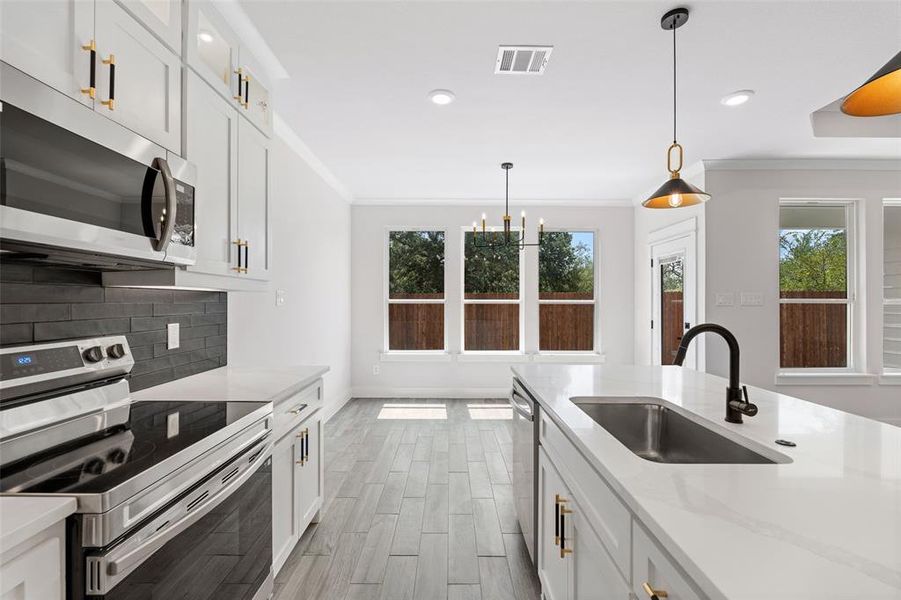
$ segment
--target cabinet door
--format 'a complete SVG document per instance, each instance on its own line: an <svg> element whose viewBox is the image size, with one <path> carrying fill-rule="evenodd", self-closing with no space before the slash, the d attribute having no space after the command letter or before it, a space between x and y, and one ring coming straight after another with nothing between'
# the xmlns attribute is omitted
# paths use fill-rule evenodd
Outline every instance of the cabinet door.
<svg viewBox="0 0 901 600"><path fill-rule="evenodd" d="M680 569L637 522L633 520L632 532L633 536L633 592L639 598L649 598L645 585L653 592L658 592L658 597L664 597L663 592L669 600L700 600L701 596L683 574Z"/></svg>
<svg viewBox="0 0 901 600"><path fill-rule="evenodd" d="M65 94L87 105L93 105L93 99L88 90L90 86L91 56L89 47L94 36L94 3L82 0L50 0L37 4L32 0L5 0L0 3L0 54L5 62ZM100 67L98 58L97 73L99 77Z"/></svg>
<svg viewBox="0 0 901 600"><path fill-rule="evenodd" d="M96 0L95 11L98 59L108 60L114 56L115 70L114 82L112 65L97 62L98 98L95 109L132 130L180 155L181 143L180 60L113 0ZM114 90L114 103L108 103Z"/></svg>
<svg viewBox="0 0 901 600"><path fill-rule="evenodd" d="M569 600L579 600L590 598L596 600L629 600L630 596L629 586L623 579L600 539L587 521L577 502L572 498L569 504L570 513L566 514L565 529L566 547L572 549L572 553L567 556Z"/></svg>
<svg viewBox="0 0 901 600"><path fill-rule="evenodd" d="M300 430L303 434L302 440L304 445L303 452L304 459L303 464L299 465L298 478L298 504L297 511L299 520L298 531L302 533L308 525L312 522L321 504L322 495L321 462L321 419L318 413L303 423Z"/></svg>
<svg viewBox="0 0 901 600"><path fill-rule="evenodd" d="M568 490L542 448L539 448L539 533L538 568L544 597L548 600L566 600L568 596L568 559L561 556L559 541L559 517L557 500L558 496L565 500L570 500Z"/></svg>
<svg viewBox="0 0 901 600"><path fill-rule="evenodd" d="M219 275L237 275L237 246L233 243L237 237L237 137L238 118L236 110L193 72L189 72L186 79L187 91L187 112L190 116L186 124L186 158L197 166L198 182L195 200L195 221L200 224L195 235L197 262L190 270Z"/></svg>
<svg viewBox="0 0 901 600"><path fill-rule="evenodd" d="M247 242L245 253L247 272L245 277L268 280L270 265L269 220L269 206L271 155L269 140L245 119L239 119L238 136L238 237Z"/></svg>
<svg viewBox="0 0 901 600"><path fill-rule="evenodd" d="M4 548L0 565L0 600L38 599L43 600L63 600L65 596L65 522L59 522L13 548Z"/></svg>
<svg viewBox="0 0 901 600"><path fill-rule="evenodd" d="M274 445L272 460L272 504L273 568L276 573L290 554L298 538L296 508L297 503L295 473L295 455L297 451L294 434L288 434Z"/></svg>
<svg viewBox="0 0 901 600"><path fill-rule="evenodd" d="M169 48L177 54L181 55L182 33L182 0L116 0L121 4L139 20L148 29L161 39Z"/></svg>
<svg viewBox="0 0 901 600"><path fill-rule="evenodd" d="M244 101L242 105L244 113L251 122L264 132L266 136L271 136L272 130L272 112L270 91L270 85L266 79L261 68L257 66L254 60L247 57L245 51L242 55L242 72L246 81L243 88Z"/></svg>
<svg viewBox="0 0 901 600"><path fill-rule="evenodd" d="M211 2L198 0L188 3L188 26L185 43L186 47L186 58L189 66L230 103L236 107L240 107L238 100L238 80L236 70L238 66L239 40Z"/></svg>

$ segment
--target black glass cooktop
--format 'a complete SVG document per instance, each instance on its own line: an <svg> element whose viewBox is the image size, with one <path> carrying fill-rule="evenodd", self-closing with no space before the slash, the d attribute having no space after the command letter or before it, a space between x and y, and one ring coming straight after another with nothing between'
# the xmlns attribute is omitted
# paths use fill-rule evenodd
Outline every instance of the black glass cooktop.
<svg viewBox="0 0 901 600"><path fill-rule="evenodd" d="M267 404L259 402L174 402L144 401L131 404L127 421L97 434L51 448L3 468L0 474L0 492L43 493L102 493L110 490L156 464L176 454Z"/></svg>

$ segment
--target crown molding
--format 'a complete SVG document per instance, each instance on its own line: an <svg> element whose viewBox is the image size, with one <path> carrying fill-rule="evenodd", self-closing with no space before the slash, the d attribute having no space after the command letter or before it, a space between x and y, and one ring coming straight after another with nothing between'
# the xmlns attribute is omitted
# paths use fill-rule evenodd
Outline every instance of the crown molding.
<svg viewBox="0 0 901 600"><path fill-rule="evenodd" d="M901 160L895 159L856 159L834 158L779 158L775 159L728 159L702 160L704 171L735 170L839 170L858 171L901 171Z"/></svg>
<svg viewBox="0 0 901 600"><path fill-rule="evenodd" d="M498 199L460 198L396 198L356 197L351 203L357 206L424 206L445 207L468 206L490 206L497 203ZM632 207L632 202L627 200L573 199L518 199L514 202L516 206L532 207L536 206L543 207Z"/></svg>
<svg viewBox="0 0 901 600"><path fill-rule="evenodd" d="M348 203L354 203L353 195L344 185L313 152L302 140L296 132L276 113L273 117L273 131L328 185Z"/></svg>

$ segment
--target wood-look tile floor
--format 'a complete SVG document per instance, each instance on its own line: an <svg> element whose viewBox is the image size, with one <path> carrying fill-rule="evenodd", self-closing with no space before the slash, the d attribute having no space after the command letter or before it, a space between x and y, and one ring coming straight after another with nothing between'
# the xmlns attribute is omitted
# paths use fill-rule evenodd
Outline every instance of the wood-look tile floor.
<svg viewBox="0 0 901 600"><path fill-rule="evenodd" d="M395 400L353 399L324 427L325 495L321 521L309 527L275 579L275 600L538 600L540 587L533 573L514 510L510 475L512 466L511 412L504 400Z"/></svg>

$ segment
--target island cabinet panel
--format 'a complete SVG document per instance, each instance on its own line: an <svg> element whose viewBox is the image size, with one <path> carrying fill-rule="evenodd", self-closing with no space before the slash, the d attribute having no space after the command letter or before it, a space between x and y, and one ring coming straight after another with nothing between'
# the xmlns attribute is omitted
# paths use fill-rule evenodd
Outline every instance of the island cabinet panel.
<svg viewBox="0 0 901 600"><path fill-rule="evenodd" d="M539 576L545 600L565 600L569 597L568 582L568 560L560 553L560 499L569 499L570 493L556 469L542 448L539 453L539 538L537 555Z"/></svg>
<svg viewBox="0 0 901 600"><path fill-rule="evenodd" d="M569 573L569 600L593 599L598 600L627 600L631 598L629 585L623 578L603 544L583 512L583 506L574 497L570 503L571 513L566 515L568 519L565 523L566 546L573 550L568 559Z"/></svg>
<svg viewBox="0 0 901 600"><path fill-rule="evenodd" d="M590 519L594 524L599 538L617 566L622 577L628 578L631 571L631 512L552 420L542 411L539 433L540 443L547 449L548 455L563 477L572 493L582 499L583 518Z"/></svg>
<svg viewBox="0 0 901 600"><path fill-rule="evenodd" d="M11 548L4 548L0 560L0 570L3 574L0 578L0 597L4 600L24 599L61 600L65 599L65 524L61 521L27 540Z"/></svg>
<svg viewBox="0 0 901 600"><path fill-rule="evenodd" d="M665 597L669 600L699 600L703 597L685 577L681 574L681 570L676 566L665 552L649 535L637 521L633 525L633 557L634 573L632 585L633 591L639 598L647 598L649 590L661 598Z"/></svg>

